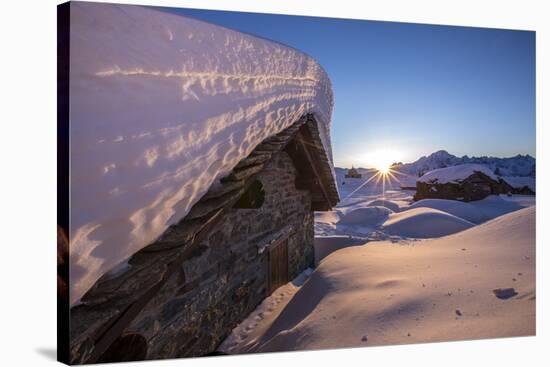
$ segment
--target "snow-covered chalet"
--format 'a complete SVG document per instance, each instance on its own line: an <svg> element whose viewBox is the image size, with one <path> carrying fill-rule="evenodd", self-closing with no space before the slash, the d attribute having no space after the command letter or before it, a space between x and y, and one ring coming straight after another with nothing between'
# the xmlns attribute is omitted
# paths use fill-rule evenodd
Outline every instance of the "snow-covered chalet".
<svg viewBox="0 0 550 367"><path fill-rule="evenodd" d="M71 254L70 362L75 364L212 355L226 336L270 294L314 264L314 211L328 211L339 202L330 147L330 121L333 97L328 76L314 60L299 51L269 41L177 15L145 7L71 2L71 34L77 53L71 59L71 86L77 94L71 101L71 179L83 186L89 181L88 194L112 195L89 201L76 190L71 196L73 213L85 204L96 227L84 223L87 218L75 217L82 225L71 229L69 238ZM166 116L172 119L196 119L196 123L170 126L156 134L156 123ZM96 245L87 256L96 256L92 267L88 258L72 248ZM117 223L127 223L133 236L118 232ZM125 221L126 206L108 208L115 201L132 204ZM88 242L79 242L88 234L82 229L99 228ZM172 90L183 95L175 97L162 94ZM140 182L143 171L155 175ZM111 133L120 121L130 122ZM100 29L110 30L104 40ZM88 109L87 100L93 99L94 107ZM81 173L79 159L87 164ZM163 186L153 196L148 194L159 186ZM154 238L147 243L141 243L142 238ZM203 78L224 78L220 82ZM226 60L223 52L232 52ZM120 218L110 217L115 211Z"/></svg>

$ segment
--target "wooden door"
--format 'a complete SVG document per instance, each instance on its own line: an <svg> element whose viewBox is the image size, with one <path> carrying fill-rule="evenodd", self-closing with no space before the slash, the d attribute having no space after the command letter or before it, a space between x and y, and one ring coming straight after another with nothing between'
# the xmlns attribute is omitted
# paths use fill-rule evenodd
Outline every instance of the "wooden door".
<svg viewBox="0 0 550 367"><path fill-rule="evenodd" d="M285 284L289 282L288 275L288 238L287 238L270 247L269 254L269 288L269 294L272 294L276 289Z"/></svg>

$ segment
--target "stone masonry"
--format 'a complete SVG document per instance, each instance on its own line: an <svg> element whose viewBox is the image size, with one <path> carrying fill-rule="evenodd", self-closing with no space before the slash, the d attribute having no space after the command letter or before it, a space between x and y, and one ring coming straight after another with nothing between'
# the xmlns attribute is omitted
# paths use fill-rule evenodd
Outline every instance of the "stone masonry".
<svg viewBox="0 0 550 367"><path fill-rule="evenodd" d="M129 258L126 265L102 276L83 297L81 303L70 309L70 364L79 364L198 356L214 353L217 347L236 325L246 318L273 289L294 277L314 263L313 230L314 210L328 210L339 202L338 194L331 171L329 158L322 145L314 116L305 114L291 126L261 143L226 176L211 187L182 220L169 228L155 241Z"/></svg>
<svg viewBox="0 0 550 367"><path fill-rule="evenodd" d="M289 274L290 280L313 263L313 226L314 220L309 192L295 189L296 171L290 158L284 151L274 156L257 178L262 183L265 194L265 201L259 209L230 209L207 237L199 246L195 256L181 265L180 271L173 275L159 293L127 328L126 333L138 333L148 341L147 358L161 358L198 356L213 352L234 327L248 315L267 295L268 274L267 265L267 251L260 250L274 233L285 227L293 229L288 242Z"/></svg>

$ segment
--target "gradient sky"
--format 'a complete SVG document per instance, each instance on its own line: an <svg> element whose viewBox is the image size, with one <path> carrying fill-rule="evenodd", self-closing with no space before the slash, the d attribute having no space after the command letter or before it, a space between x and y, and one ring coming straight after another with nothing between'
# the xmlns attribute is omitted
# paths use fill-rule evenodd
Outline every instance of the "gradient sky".
<svg viewBox="0 0 550 367"><path fill-rule="evenodd" d="M455 27L386 22L231 12L163 8L163 10L185 15L283 43L301 50L313 57L323 66L332 81L335 101L333 117L332 134L334 161L337 166L373 166L381 154L389 156L394 160L409 162L440 149L444 149L455 155L488 155L504 157L519 154L535 155L535 32L465 27Z"/></svg>

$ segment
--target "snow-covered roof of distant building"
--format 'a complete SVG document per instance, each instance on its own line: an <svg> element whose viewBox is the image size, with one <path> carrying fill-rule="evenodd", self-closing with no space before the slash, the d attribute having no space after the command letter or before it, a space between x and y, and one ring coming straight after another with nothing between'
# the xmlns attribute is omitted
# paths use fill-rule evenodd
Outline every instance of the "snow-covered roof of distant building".
<svg viewBox="0 0 550 367"><path fill-rule="evenodd" d="M443 184L448 183L458 183L467 178L476 172L479 172L484 174L493 180L498 181L498 178L491 169L484 165L476 164L462 164L433 170L428 172L418 179L418 182Z"/></svg>

